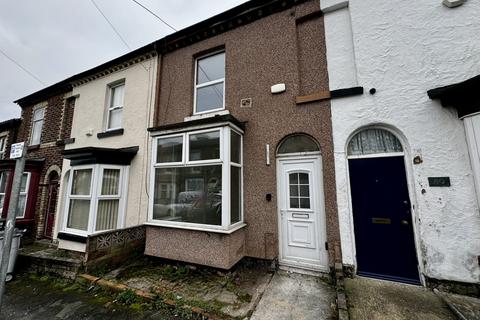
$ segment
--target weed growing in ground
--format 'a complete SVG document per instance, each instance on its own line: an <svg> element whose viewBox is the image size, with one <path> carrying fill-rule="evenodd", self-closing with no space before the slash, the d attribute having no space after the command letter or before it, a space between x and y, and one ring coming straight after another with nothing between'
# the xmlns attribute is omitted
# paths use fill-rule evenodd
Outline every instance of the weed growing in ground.
<svg viewBox="0 0 480 320"><path fill-rule="evenodd" d="M136 295L134 291L129 289L122 292L117 295L116 300L118 302L122 304L128 305L137 304L144 302L144 300L140 297Z"/></svg>

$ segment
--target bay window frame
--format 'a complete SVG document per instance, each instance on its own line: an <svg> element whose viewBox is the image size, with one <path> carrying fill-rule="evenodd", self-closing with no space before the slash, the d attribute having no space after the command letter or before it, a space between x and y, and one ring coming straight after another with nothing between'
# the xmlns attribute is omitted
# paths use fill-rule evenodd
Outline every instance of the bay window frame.
<svg viewBox="0 0 480 320"><path fill-rule="evenodd" d="M150 182L150 194L148 218L147 224L166 227L212 232L227 233L232 232L244 226L244 222L243 161L243 130L231 124L222 124L214 127L202 128L193 128L187 131L153 134ZM221 166L222 204L221 221L221 225L214 225L153 219L153 214L156 174L156 169L173 168L187 168L209 166L214 166L216 165ZM198 160L190 161L190 146L189 139L191 135L202 133L214 132L219 130L220 155L219 159ZM157 163L158 140L183 135L182 163ZM231 166L240 167L241 194L240 199L240 221L231 224L230 202L231 198L230 186L231 182ZM240 164L231 162L230 136L232 131L236 133L240 136Z"/></svg>
<svg viewBox="0 0 480 320"><path fill-rule="evenodd" d="M90 165L81 165L72 167L69 177L65 200L63 226L63 231L70 234L85 236L96 234L104 232L123 228L125 224L125 216L128 186L128 180L129 166L101 164L94 164ZM96 224L99 200L114 200L119 199L118 217L117 220L117 226L113 229L96 231ZM68 228L69 210L70 210L71 200L90 200L89 214L88 219L87 230ZM90 195L71 195L74 175L75 171L85 170L92 169L92 177L90 183ZM120 171L118 191L118 195L101 195L101 191L104 172L107 169L121 170Z"/></svg>

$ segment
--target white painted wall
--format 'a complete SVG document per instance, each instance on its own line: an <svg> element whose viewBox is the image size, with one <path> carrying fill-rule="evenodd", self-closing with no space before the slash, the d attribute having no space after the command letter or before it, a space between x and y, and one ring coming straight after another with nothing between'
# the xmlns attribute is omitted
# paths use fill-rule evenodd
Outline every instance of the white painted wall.
<svg viewBox="0 0 480 320"><path fill-rule="evenodd" d="M72 95L77 96L74 113L71 137L75 138L75 142L66 146L66 150L87 147L120 148L138 146L139 150L130 166L128 191L125 222L125 227L146 223L148 207L147 191L149 183L147 171L149 160L148 148L151 142L147 129L153 125L153 118L155 95L157 63L157 56L114 73L105 76L74 88ZM105 131L105 113L107 109L108 84L125 78L125 89L122 125L124 129L124 135L98 139L96 134ZM64 160L60 190L61 192L58 205L54 238L63 229L65 198L65 186L68 180L65 176L69 174L70 160ZM68 248L69 243L60 241L60 245ZM90 130L93 134L91 136L87 135ZM76 247L70 249L78 251Z"/></svg>
<svg viewBox="0 0 480 320"><path fill-rule="evenodd" d="M325 18L330 84L330 90L338 89L352 79L356 79L359 85L365 87L366 93L360 96L332 100L332 117L339 213L344 264L355 265L355 248L347 165L345 151L348 140L356 129L373 124L381 124L394 130L404 143L411 198L415 208L414 215L417 246L422 272L428 277L474 283L480 281L480 269L477 258L480 254L480 215L475 192L473 174L468 151L464 126L454 109L442 107L439 102L430 100L427 95L427 90L461 81L480 74L480 1L468 1L461 7L449 9L442 5L442 0L402 1L350 0L349 7L341 12L326 13ZM449 188L430 188L426 179L433 176L449 176L453 185ZM339 30L348 33L354 44L352 48L341 46L346 42L344 34L339 34ZM423 164L413 165L412 160L415 155L422 155ZM348 68L342 67L342 58L346 65L355 66L356 75L352 76ZM350 25L338 26L347 14L351 17ZM323 8L342 1L329 0L322 3ZM376 88L378 92L374 96L368 93L369 88Z"/></svg>

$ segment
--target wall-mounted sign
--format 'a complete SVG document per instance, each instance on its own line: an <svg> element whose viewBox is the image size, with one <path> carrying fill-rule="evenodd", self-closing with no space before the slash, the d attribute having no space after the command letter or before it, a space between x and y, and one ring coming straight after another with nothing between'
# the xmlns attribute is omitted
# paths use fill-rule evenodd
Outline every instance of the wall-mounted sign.
<svg viewBox="0 0 480 320"><path fill-rule="evenodd" d="M429 186L432 187L449 187L451 186L450 179L449 177L428 177Z"/></svg>
<svg viewBox="0 0 480 320"><path fill-rule="evenodd" d="M16 143L11 145L10 156L11 159L17 159L22 157L25 144L24 142L19 142L21 143Z"/></svg>

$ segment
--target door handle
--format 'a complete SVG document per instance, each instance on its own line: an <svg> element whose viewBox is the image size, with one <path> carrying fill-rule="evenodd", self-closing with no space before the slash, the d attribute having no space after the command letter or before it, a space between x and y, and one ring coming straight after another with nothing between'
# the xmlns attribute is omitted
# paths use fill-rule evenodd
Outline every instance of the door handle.
<svg viewBox="0 0 480 320"><path fill-rule="evenodd" d="M309 214L307 213L292 213L292 218L296 218L307 219L309 218Z"/></svg>

